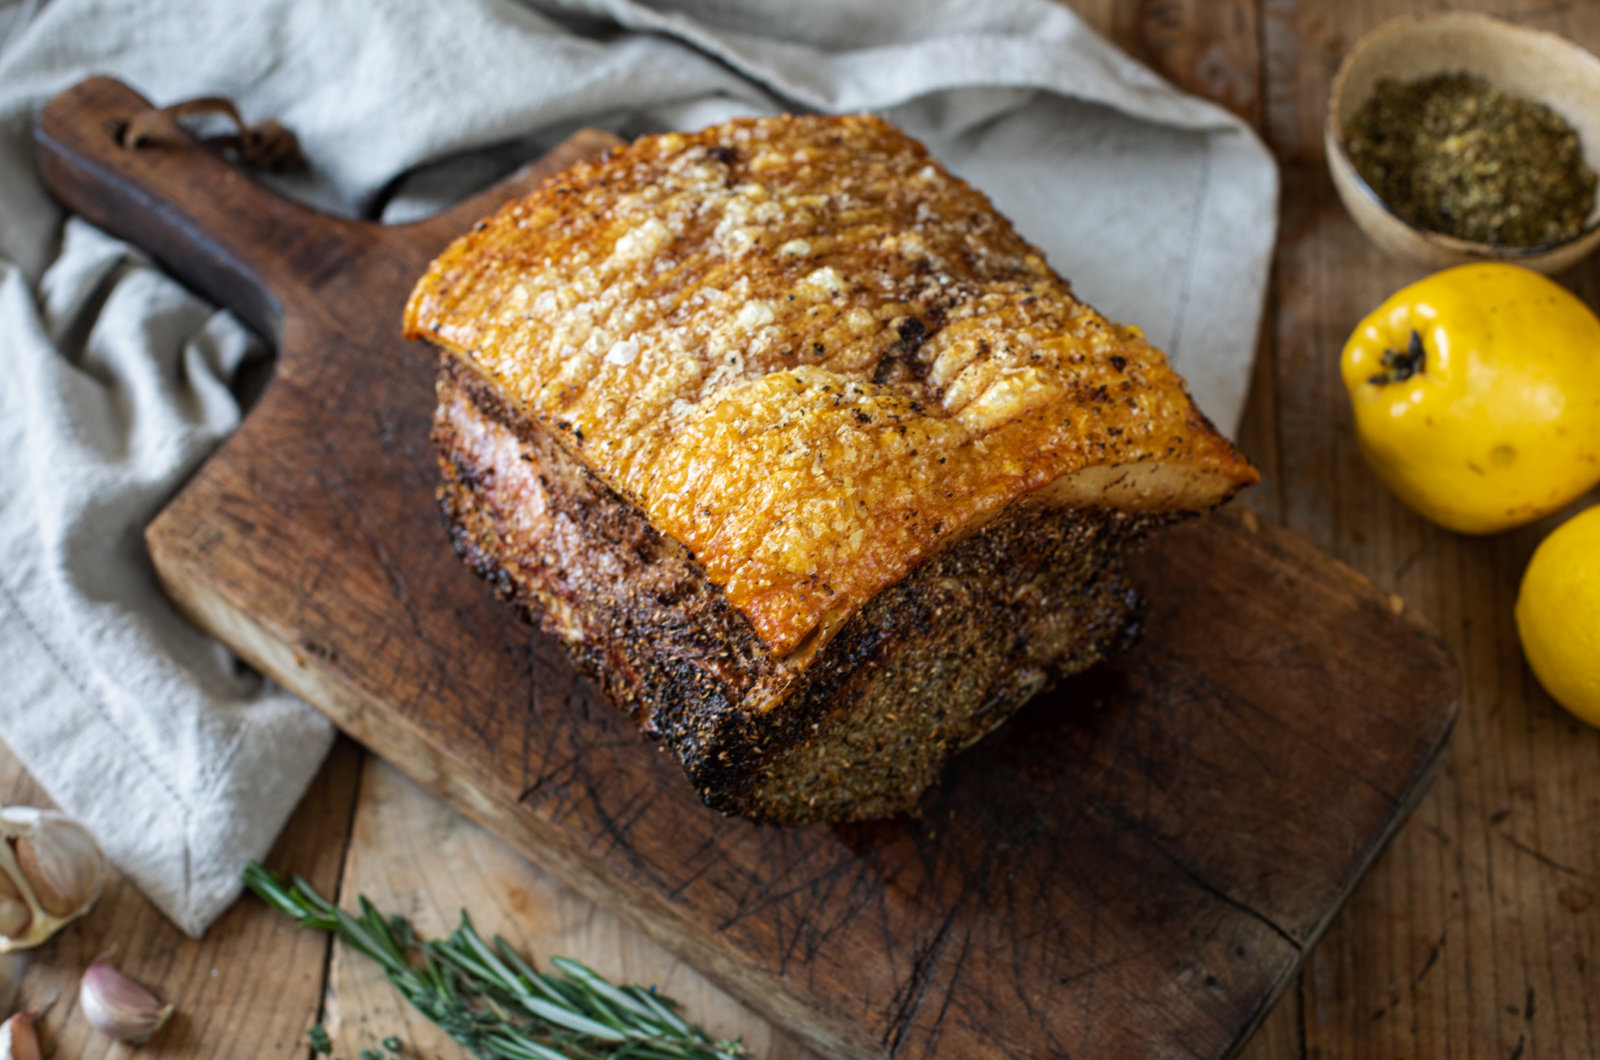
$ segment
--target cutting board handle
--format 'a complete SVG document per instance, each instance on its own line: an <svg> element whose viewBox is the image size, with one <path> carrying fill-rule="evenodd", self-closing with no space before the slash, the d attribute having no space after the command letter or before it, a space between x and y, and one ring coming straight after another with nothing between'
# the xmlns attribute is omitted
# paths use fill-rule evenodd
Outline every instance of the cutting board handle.
<svg viewBox="0 0 1600 1060"><path fill-rule="evenodd" d="M318 274L348 261L351 248L370 236L371 226L322 214L278 196L190 136L153 140L133 149L122 143L128 123L154 106L129 86L106 76L86 80L54 98L43 110L35 130L43 179L57 200L95 225L146 250L182 282L238 314L251 327L275 342L280 338L284 307L315 283Z"/></svg>

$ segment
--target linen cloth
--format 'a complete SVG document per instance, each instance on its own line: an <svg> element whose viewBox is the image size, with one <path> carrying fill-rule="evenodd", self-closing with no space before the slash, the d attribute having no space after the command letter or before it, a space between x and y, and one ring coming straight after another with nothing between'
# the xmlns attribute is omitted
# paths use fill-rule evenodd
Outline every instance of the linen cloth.
<svg viewBox="0 0 1600 1060"><path fill-rule="evenodd" d="M1222 109L1184 95L1101 40L1066 9L1046 0L558 0L401 3L396 0L0 0L0 734L56 802L91 827L116 865L186 932L199 933L233 900L242 862L267 850L333 739L328 722L181 620L163 599L140 535L166 500L242 418L247 379L260 376L271 353L233 318L184 291L137 252L56 209L35 176L31 123L48 98L95 72L118 76L160 105L204 94L233 96L249 120L277 117L298 133L312 169L279 189L335 212L401 221L449 204L587 123L628 135L780 110L880 111L987 193L1087 300L1112 317L1140 324L1173 358L1203 409L1230 431L1243 403L1276 220L1276 168L1252 131Z"/></svg>

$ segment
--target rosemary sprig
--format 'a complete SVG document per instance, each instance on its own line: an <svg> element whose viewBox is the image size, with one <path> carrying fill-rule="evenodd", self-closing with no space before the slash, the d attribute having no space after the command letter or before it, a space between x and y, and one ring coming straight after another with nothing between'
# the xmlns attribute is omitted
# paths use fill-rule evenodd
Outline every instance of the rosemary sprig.
<svg viewBox="0 0 1600 1060"><path fill-rule="evenodd" d="M557 957L549 961L556 971L538 971L498 935L491 945L479 935L465 910L455 931L446 939L421 941L405 917L385 917L364 895L358 899L359 916L324 899L301 877L287 885L253 860L242 873L245 885L267 903L302 926L328 932L382 966L389 980L415 1008L483 1060L752 1060L739 1040L715 1039L677 1014L677 1002L637 985L617 987L578 961Z"/></svg>

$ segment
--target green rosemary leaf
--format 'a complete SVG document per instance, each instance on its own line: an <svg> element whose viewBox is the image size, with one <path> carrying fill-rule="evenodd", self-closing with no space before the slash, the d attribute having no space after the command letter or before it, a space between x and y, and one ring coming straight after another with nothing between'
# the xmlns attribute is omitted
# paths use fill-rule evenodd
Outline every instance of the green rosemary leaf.
<svg viewBox="0 0 1600 1060"><path fill-rule="evenodd" d="M678 1034L688 1034L691 1028L675 1011L675 1007L668 999L660 997L652 991L636 986L630 986L629 990L642 1004L650 1008L657 1016Z"/></svg>
<svg viewBox="0 0 1600 1060"><path fill-rule="evenodd" d="M529 987L494 952L476 931L467 913L463 909L461 924L450 940L465 948L465 954L455 949L440 948L440 952L466 970L479 969L479 974L498 984L526 1011L553 1024L605 1041L621 1041L629 1037L627 1027L620 1025L609 1025L585 1014L585 1008L592 1009L592 998L568 997L565 1004L542 1000L533 996Z"/></svg>
<svg viewBox="0 0 1600 1060"><path fill-rule="evenodd" d="M553 1003L527 996L519 998L520 1005L530 1013L551 1023L604 1042L619 1042L627 1040L627 1034L585 1016L580 1013Z"/></svg>
<svg viewBox="0 0 1600 1060"><path fill-rule="evenodd" d="M535 972L528 982L530 987L554 1003L564 1005L573 1005L578 992L558 978L545 973Z"/></svg>
<svg viewBox="0 0 1600 1060"><path fill-rule="evenodd" d="M657 1013L639 1002L624 991L616 987L582 963L571 958L552 956L550 963L589 990L598 998L603 998L613 1006L619 1008L653 1024L658 1021ZM689 1029L679 1021L679 1034ZM497 938L497 944L505 941Z"/></svg>
<svg viewBox="0 0 1600 1060"><path fill-rule="evenodd" d="M292 919L301 920L304 915L303 907L291 895L284 891L267 871L253 861L246 869L243 878L245 885L274 908Z"/></svg>
<svg viewBox="0 0 1600 1060"><path fill-rule="evenodd" d="M517 953L504 938L497 936L495 940L495 949L503 961L516 972L519 979L531 989L544 993L551 1000L559 1002L563 1000L561 995L549 989L544 981L544 977Z"/></svg>
<svg viewBox="0 0 1600 1060"><path fill-rule="evenodd" d="M658 1037L665 1029L659 1026L648 1011L640 1011L633 1002L601 977L581 965L566 958L552 957L551 962L560 966L565 962L582 969L586 976L577 976L563 968L567 978L574 981L584 1000L590 1015L619 1029L634 1031L633 1037Z"/></svg>
<svg viewBox="0 0 1600 1060"><path fill-rule="evenodd" d="M547 1047L529 1039L516 1039L497 1035L488 1037L485 1042L494 1057L506 1060L574 1060L570 1054Z"/></svg>
<svg viewBox="0 0 1600 1060"><path fill-rule="evenodd" d="M563 1003L576 1007L581 1006L586 998L586 993L581 986L567 979L547 973L542 973L539 978L553 994L562 999Z"/></svg>
<svg viewBox="0 0 1600 1060"><path fill-rule="evenodd" d="M506 990L515 992L519 989L515 975L501 964L472 928L463 910L463 923L449 939L449 945L437 942L427 944L427 951L432 955L439 956L460 968L497 985Z"/></svg>
<svg viewBox="0 0 1600 1060"><path fill-rule="evenodd" d="M319 1054L326 1055L331 1054L332 1048L329 1035L322 1023L316 1023L308 1030L308 1035L313 1051Z"/></svg>
<svg viewBox="0 0 1600 1060"><path fill-rule="evenodd" d="M413 926L403 916L394 915L389 918L388 924L391 934L402 948L408 948L415 944L416 940Z"/></svg>
<svg viewBox="0 0 1600 1060"><path fill-rule="evenodd" d="M690 1054L684 1052L681 1046L652 1041L638 1041L627 1043L612 1054L609 1060L681 1060Z"/></svg>

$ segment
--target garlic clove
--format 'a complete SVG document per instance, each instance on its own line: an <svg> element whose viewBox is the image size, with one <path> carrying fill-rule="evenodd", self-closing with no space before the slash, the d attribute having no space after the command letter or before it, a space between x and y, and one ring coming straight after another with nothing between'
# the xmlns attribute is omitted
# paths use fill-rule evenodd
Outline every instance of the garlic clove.
<svg viewBox="0 0 1600 1060"><path fill-rule="evenodd" d="M79 1005L86 1019L101 1033L116 1040L136 1044L148 1041L170 1018L176 1009L174 1004L163 1004L143 986L110 966L96 961L85 972L80 988Z"/></svg>
<svg viewBox="0 0 1600 1060"><path fill-rule="evenodd" d="M86 908L98 898L107 876L106 860L98 845L83 826L65 815L49 811L39 811L32 833L18 836L15 841L17 862L23 874L32 886L40 905L54 917L64 917Z"/></svg>
<svg viewBox="0 0 1600 1060"><path fill-rule="evenodd" d="M0 1024L0 1060L41 1060L42 1056L34 1023L35 1014L30 1012L18 1012Z"/></svg>
<svg viewBox="0 0 1600 1060"><path fill-rule="evenodd" d="M10 876L0 871L0 936L12 938L21 936L27 929L32 919L32 911Z"/></svg>

